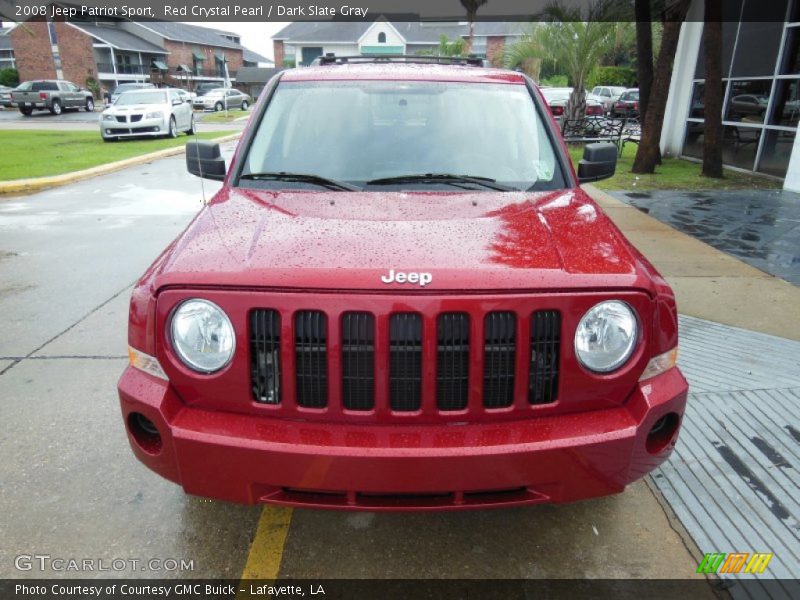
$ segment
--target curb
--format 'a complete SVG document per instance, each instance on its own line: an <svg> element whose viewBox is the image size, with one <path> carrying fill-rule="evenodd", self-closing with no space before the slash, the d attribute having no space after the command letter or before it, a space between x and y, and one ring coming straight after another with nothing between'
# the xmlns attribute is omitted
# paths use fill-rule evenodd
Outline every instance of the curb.
<svg viewBox="0 0 800 600"><path fill-rule="evenodd" d="M0 197L11 194L29 193L48 188L56 187L106 174L133 166L144 164L159 159L181 154L185 152L185 145L183 145L129 158L123 160L105 164L87 169L58 175L35 178L13 180L0 183ZM237 133L208 140L220 143L238 139L242 133Z"/></svg>

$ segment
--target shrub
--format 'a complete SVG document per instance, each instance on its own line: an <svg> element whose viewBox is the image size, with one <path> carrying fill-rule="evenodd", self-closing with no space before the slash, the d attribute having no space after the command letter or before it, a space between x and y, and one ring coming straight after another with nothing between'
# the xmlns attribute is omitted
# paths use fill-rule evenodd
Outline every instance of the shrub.
<svg viewBox="0 0 800 600"><path fill-rule="evenodd" d="M539 80L539 85L543 87L568 87L568 76L560 74L555 74L548 78L544 78Z"/></svg>
<svg viewBox="0 0 800 600"><path fill-rule="evenodd" d="M604 66L598 66L593 69L588 78L586 88L590 90L597 85L616 86L633 87L636 82L636 71L628 67Z"/></svg>
<svg viewBox="0 0 800 600"><path fill-rule="evenodd" d="M101 86L99 82L95 78L91 77L87 77L85 81L85 85L87 89L91 92L95 99L99 99L102 95Z"/></svg>
<svg viewBox="0 0 800 600"><path fill-rule="evenodd" d="M13 68L6 68L1 70L0 71L0 85L11 87L15 87L19 85L19 75L17 70Z"/></svg>

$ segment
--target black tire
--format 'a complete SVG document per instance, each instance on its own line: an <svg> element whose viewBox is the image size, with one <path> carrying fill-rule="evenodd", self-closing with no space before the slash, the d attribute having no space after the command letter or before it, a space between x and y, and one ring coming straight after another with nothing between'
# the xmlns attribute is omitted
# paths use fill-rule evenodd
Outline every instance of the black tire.
<svg viewBox="0 0 800 600"><path fill-rule="evenodd" d="M33 109L29 108L19 108L20 113L23 115L28 117L32 115Z"/></svg>
<svg viewBox="0 0 800 600"><path fill-rule="evenodd" d="M88 98L86 99L85 108L86 112L94 112L94 102L93 98Z"/></svg>
<svg viewBox="0 0 800 600"><path fill-rule="evenodd" d="M219 112L223 110L224 109L224 105L220 102L217 102L214 107L214 111L217 112Z"/></svg>
<svg viewBox="0 0 800 600"><path fill-rule="evenodd" d="M103 141L107 143L116 142L117 142L119 138L113 137L102 137Z"/></svg>
<svg viewBox="0 0 800 600"><path fill-rule="evenodd" d="M60 115L62 112L62 107L60 101L56 99L54 99L49 110L53 115Z"/></svg>
<svg viewBox="0 0 800 600"><path fill-rule="evenodd" d="M191 117L190 127L185 134L190 135L195 135L196 133L196 122L194 116L193 114Z"/></svg>
<svg viewBox="0 0 800 600"><path fill-rule="evenodd" d="M249 105L249 104L246 100L242 102L241 109L242 111L246 111L248 109Z"/></svg>
<svg viewBox="0 0 800 600"><path fill-rule="evenodd" d="M168 137L173 138L177 138L178 134L176 122L175 117L171 115L169 125Z"/></svg>

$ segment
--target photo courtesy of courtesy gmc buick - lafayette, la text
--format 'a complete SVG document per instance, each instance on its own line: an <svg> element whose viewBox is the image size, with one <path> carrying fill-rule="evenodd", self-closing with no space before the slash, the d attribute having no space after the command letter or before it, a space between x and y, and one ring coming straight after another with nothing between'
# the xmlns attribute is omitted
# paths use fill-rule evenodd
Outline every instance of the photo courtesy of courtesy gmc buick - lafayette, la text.
<svg viewBox="0 0 800 600"><path fill-rule="evenodd" d="M587 144L576 174L560 134L536 85L522 73L482 67L479 60L414 57L324 57L310 67L282 71L266 85L228 168L216 143L189 141L186 156L189 172L224 184L183 233L160 255L133 289L129 319L129 364L117 386L132 451L146 466L195 495L237 502L363 510L437 510L568 502L620 492L663 462L673 449L686 405L687 383L677 366L678 320L673 291L578 184L612 176L618 149L610 143Z"/></svg>

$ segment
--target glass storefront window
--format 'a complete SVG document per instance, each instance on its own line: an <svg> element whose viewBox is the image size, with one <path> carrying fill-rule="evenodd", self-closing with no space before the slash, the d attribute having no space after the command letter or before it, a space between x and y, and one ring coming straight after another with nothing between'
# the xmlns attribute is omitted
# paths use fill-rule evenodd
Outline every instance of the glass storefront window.
<svg viewBox="0 0 800 600"><path fill-rule="evenodd" d="M789 127L797 127L800 120L800 79L778 79L776 83L773 102L774 106L769 120L769 124Z"/></svg>
<svg viewBox="0 0 800 600"><path fill-rule="evenodd" d="M749 170L754 170L755 158L762 133L762 129L757 127L741 126L725 126L723 129L723 160L724 164Z"/></svg>
<svg viewBox="0 0 800 600"><path fill-rule="evenodd" d="M760 22L765 16L755 16L759 21L743 21L740 26L735 56L730 74L731 77L773 77L783 29L782 16L780 22ZM781 10L785 12L785 3Z"/></svg>
<svg viewBox="0 0 800 600"><path fill-rule="evenodd" d="M724 115L724 120L748 123L763 123L764 121L773 81L769 80L745 80L731 81L728 100Z"/></svg>
<svg viewBox="0 0 800 600"><path fill-rule="evenodd" d="M702 159L703 155L704 135L704 122L695 122L689 121L687 126L682 154L685 156Z"/></svg>
<svg viewBox="0 0 800 600"><path fill-rule="evenodd" d="M772 175L783 178L786 174L793 147L795 136L795 132L772 130L766 130L761 153L760 162L757 170L766 174Z"/></svg>

